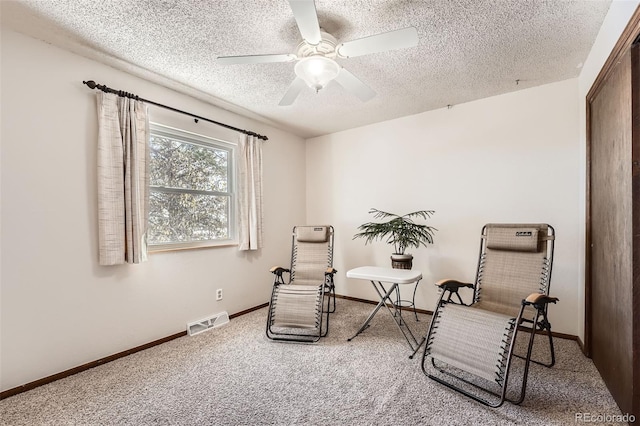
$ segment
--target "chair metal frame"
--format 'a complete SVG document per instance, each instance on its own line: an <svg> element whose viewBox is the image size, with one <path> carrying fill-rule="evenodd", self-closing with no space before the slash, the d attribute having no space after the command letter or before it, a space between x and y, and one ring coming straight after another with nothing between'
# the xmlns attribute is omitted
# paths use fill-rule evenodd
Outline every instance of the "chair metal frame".
<svg viewBox="0 0 640 426"><path fill-rule="evenodd" d="M552 226L544 224L488 224L483 227L477 273L474 284L460 282L455 280L441 280L437 284L442 290L427 333L426 342L421 364L423 372L430 378L474 400L491 407L496 408L500 406L506 401L519 404L524 400L530 361L551 368L555 363L555 353L550 323L547 318L548 303L556 303L559 299L549 296L549 290L551 277L555 240L555 231ZM517 316L512 318L509 347L501 367L503 375L496 380L497 384L501 386L500 392L494 392L467 379L457 376L437 365L432 355L430 366L446 377L450 377L454 380L448 381L429 372L426 361L430 354L429 349L432 342L432 335L441 307L451 303L473 309L473 305L479 302L480 298L483 268L483 256L486 252L487 238L487 230L488 226L504 226L510 228L540 226L548 232L539 239L539 244L545 245L543 249L546 253L541 279L539 293L524 295ZM507 399L507 390L512 357L524 358L525 362L519 398L513 399ZM535 335L539 332L545 332L548 336L551 361L547 363L531 359ZM522 356L515 354L514 350L518 331L530 332L526 355ZM460 288L473 288L474 296L473 302L468 306L464 303L459 293ZM479 394L474 394L454 384L455 380L459 380L480 390ZM530 305L535 311L531 318L525 317L525 310ZM485 392L499 399L493 402L488 398L480 397L481 392ZM458 302L452 300L453 295L457 297Z"/></svg>
<svg viewBox="0 0 640 426"><path fill-rule="evenodd" d="M270 269L270 272L274 274L274 279L268 311L266 330L266 335L270 340L292 342L314 343L327 335L329 327L329 315L336 311L336 301L334 276L337 271L333 268L334 226L326 225L300 225L293 227L292 234L291 266L289 269L277 266ZM278 309L276 301L280 287L295 284L296 266L298 255L298 245L296 239L298 227L324 227L328 228L327 257L327 264L324 274L324 281L316 285L304 285L310 288L307 290L311 292L316 290L320 292L320 318L317 329L318 333L308 334L297 332L295 327L291 327L277 331L273 329L273 320L276 308ZM288 280L283 276L288 273Z"/></svg>

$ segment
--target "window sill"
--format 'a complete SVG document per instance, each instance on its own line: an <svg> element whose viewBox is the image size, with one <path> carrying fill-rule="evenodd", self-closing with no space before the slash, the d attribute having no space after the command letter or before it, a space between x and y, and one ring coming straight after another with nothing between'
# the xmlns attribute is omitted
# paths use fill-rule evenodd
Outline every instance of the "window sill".
<svg viewBox="0 0 640 426"><path fill-rule="evenodd" d="M172 244L154 245L148 247L148 253L151 254L169 252L175 251L192 250L206 249L224 247L230 247L239 245L238 241L232 240L224 240L226 241L214 242L209 241L198 243L180 243Z"/></svg>

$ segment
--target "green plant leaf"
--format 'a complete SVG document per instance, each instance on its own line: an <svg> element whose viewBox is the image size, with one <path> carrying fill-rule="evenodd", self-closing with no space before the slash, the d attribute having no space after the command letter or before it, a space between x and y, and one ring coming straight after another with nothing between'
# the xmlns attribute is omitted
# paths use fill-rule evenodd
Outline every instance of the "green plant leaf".
<svg viewBox="0 0 640 426"><path fill-rule="evenodd" d="M353 239L360 238L365 238L365 245L376 240L384 241L394 246L394 254L404 254L408 248L417 248L423 245L432 244L434 233L437 229L427 225L415 223L414 219L429 219L435 212L432 210L421 210L402 215L386 212L373 208L368 212L373 215L375 219L389 219L383 222L368 222L363 224L358 227L358 233L354 235Z"/></svg>

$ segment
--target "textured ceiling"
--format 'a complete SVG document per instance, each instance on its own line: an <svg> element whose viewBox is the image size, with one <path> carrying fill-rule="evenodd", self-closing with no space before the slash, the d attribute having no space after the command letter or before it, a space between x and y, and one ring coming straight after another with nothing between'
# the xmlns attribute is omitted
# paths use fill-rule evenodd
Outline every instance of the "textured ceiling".
<svg viewBox="0 0 640 426"><path fill-rule="evenodd" d="M334 82L317 94L310 89L304 90L292 106L280 107L278 103L294 78L294 62L223 66L216 63L216 56L258 54L294 53L301 38L287 0L21 0L2 2L2 23L16 30L219 105L227 109L257 118L305 137L316 136L570 78L576 77L595 39L610 4L609 0L315 0L320 26L342 42L410 26L417 27L419 42L416 47L339 60L339 63L375 90L378 95L365 104ZM135 92L135 87L114 88Z"/></svg>

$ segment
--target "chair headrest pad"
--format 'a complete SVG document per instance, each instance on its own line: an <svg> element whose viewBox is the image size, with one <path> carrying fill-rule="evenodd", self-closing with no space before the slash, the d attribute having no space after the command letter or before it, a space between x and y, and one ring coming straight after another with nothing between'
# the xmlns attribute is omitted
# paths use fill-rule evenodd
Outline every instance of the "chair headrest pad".
<svg viewBox="0 0 640 426"><path fill-rule="evenodd" d="M329 226L298 226L295 228L296 236L296 240L299 242L313 242L317 243L322 242L327 242L329 239Z"/></svg>
<svg viewBox="0 0 640 426"><path fill-rule="evenodd" d="M541 229L534 227L495 227L487 226L487 249L528 252L538 252L541 248L539 231Z"/></svg>

